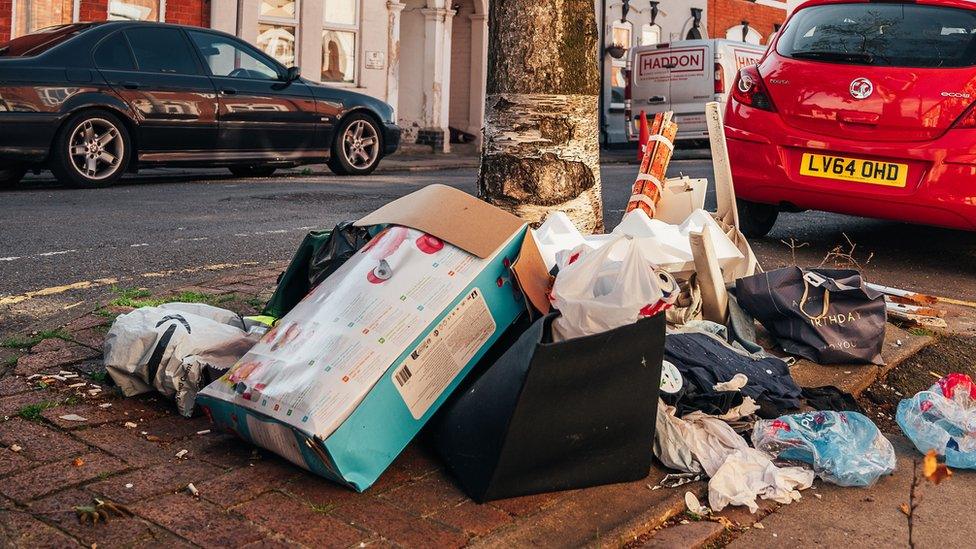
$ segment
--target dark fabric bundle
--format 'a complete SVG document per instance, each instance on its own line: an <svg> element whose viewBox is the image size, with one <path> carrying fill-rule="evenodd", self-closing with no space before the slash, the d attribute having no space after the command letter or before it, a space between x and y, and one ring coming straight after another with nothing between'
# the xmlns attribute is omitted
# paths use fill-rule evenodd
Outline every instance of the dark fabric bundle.
<svg viewBox="0 0 976 549"><path fill-rule="evenodd" d="M701 410L707 413L719 415L742 403L742 395L752 397L761 408L759 415L763 417L777 417L788 411L799 407L801 390L792 378L786 363L776 357L754 358L737 351L718 338L702 333L676 333L667 335L665 343L665 359L675 365L684 379L684 388L676 395L665 395L678 410L679 416L694 410ZM731 380L737 372L748 376L748 384L740 391L715 391L713 385Z"/></svg>

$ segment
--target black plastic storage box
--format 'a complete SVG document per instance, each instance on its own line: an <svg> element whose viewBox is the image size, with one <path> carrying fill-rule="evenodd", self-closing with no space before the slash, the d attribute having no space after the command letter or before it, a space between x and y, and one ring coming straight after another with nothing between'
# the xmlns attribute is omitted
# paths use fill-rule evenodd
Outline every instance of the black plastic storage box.
<svg viewBox="0 0 976 549"><path fill-rule="evenodd" d="M534 322L500 358L447 402L431 428L435 446L470 497L479 502L518 496L644 479L650 472L665 335L665 319L663 313L604 333L553 343L551 324L558 314L552 314Z"/></svg>

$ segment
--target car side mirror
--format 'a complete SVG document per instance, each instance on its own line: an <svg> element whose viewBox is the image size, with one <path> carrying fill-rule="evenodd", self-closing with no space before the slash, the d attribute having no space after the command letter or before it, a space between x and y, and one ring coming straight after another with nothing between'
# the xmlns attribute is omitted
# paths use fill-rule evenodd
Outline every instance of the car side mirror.
<svg viewBox="0 0 976 549"><path fill-rule="evenodd" d="M293 66L288 68L285 76L285 82L292 82L298 80L301 76L301 70L298 66Z"/></svg>

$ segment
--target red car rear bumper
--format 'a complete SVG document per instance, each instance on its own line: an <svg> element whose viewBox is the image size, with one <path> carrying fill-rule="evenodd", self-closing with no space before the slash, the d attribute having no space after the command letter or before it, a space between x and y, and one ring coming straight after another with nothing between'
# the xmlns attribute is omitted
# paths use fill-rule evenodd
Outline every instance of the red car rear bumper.
<svg viewBox="0 0 976 549"><path fill-rule="evenodd" d="M876 142L848 140L841 135L827 136L806 132L787 126L777 114L744 106L733 100L729 102L726 120L726 133L736 194L746 200L771 204L789 203L801 208L976 231L976 130L951 130L937 140L922 142ZM800 159L805 152L909 164L908 181L904 188L891 187L818 178L800 175Z"/></svg>

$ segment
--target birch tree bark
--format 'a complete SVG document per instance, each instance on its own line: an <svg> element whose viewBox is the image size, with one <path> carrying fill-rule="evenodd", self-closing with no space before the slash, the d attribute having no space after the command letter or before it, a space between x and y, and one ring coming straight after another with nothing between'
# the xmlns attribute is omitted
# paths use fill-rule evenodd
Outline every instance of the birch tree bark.
<svg viewBox="0 0 976 549"><path fill-rule="evenodd" d="M479 197L532 223L539 223L553 210L565 211L583 233L603 232L603 223L599 160L598 97L600 86L597 62L598 37L593 0L491 0L489 14L489 40L484 141L479 178Z"/></svg>

